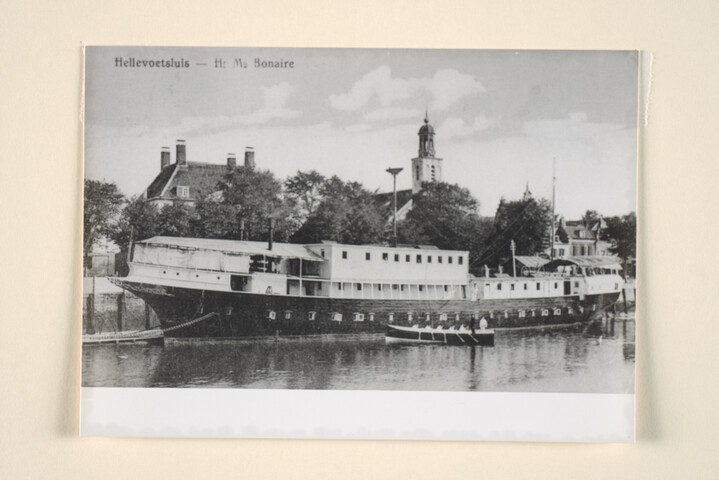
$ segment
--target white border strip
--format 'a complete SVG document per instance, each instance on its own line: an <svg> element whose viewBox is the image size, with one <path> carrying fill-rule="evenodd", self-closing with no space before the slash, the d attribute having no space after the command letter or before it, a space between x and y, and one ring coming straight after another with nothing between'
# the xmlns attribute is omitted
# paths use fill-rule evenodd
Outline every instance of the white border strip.
<svg viewBox="0 0 719 480"><path fill-rule="evenodd" d="M595 394L347 391L208 389L120 388L82 388L81 436L127 437L261 438L366 439L423 440L466 440L630 443L634 441L634 394Z"/></svg>

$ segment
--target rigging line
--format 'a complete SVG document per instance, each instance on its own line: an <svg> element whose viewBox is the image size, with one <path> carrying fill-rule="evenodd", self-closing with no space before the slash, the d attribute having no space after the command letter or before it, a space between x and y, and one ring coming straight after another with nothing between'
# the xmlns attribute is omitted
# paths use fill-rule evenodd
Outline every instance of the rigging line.
<svg viewBox="0 0 719 480"><path fill-rule="evenodd" d="M512 233L516 235L524 228L530 219L525 219L525 221ZM491 257L491 254L482 257L470 263L470 266L474 266L478 262L483 261ZM499 246L499 250L504 247L511 242L513 238L510 236L509 238L505 238L505 240L503 244ZM488 246L482 253L482 256L489 248ZM508 229L505 229L502 234L506 233ZM503 235L496 238L504 238Z"/></svg>
<svg viewBox="0 0 719 480"><path fill-rule="evenodd" d="M523 221L519 229L513 233L518 233L529 220L530 219L524 217L525 210L528 208L529 204L527 204L522 210L515 220L513 221L497 235L493 241L489 243L482 252L481 255L483 255L492 248L495 243L505 238L505 234L507 234L511 228L513 228L519 221ZM501 248L509 242L506 242L498 247ZM482 261L490 257L488 256L482 257ZM474 265L477 260L469 265Z"/></svg>

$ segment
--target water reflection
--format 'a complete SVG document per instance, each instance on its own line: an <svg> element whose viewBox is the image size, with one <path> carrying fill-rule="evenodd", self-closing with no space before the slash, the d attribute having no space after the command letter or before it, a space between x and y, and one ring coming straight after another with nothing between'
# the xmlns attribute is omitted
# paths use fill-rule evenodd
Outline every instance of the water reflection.
<svg viewBox="0 0 719 480"><path fill-rule="evenodd" d="M632 393L634 389L634 321L607 319L591 329L567 328L548 330L518 330L497 332L494 347L455 347L440 345L387 345L381 335L327 336L255 341L184 341L160 346L128 345L86 347L83 351L83 386L154 387L209 387L310 389L497 391Z"/></svg>

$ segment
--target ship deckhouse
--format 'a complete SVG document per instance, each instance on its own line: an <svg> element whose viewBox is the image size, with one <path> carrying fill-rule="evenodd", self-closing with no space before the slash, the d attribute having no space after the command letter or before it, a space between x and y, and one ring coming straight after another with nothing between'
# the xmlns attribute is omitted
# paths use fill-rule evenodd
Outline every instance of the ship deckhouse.
<svg viewBox="0 0 719 480"><path fill-rule="evenodd" d="M371 299L465 299L468 276L468 251L440 250L434 247L392 247L381 245L349 245L327 242L306 245L279 243L167 237L154 237L136 243L133 250L130 275L134 281L172 287L231 292L296 296Z"/></svg>

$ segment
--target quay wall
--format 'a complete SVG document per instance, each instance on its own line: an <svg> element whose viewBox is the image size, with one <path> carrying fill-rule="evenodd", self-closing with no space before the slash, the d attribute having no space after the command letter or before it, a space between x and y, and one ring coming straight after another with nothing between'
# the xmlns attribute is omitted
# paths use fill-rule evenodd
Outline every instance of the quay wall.
<svg viewBox="0 0 719 480"><path fill-rule="evenodd" d="M106 277L95 277L93 286L93 277L84 277L83 282L83 309L82 313L83 327L83 334L115 332L124 331L141 330L159 325L159 321L156 315L142 299L131 293L117 287L108 281Z"/></svg>

